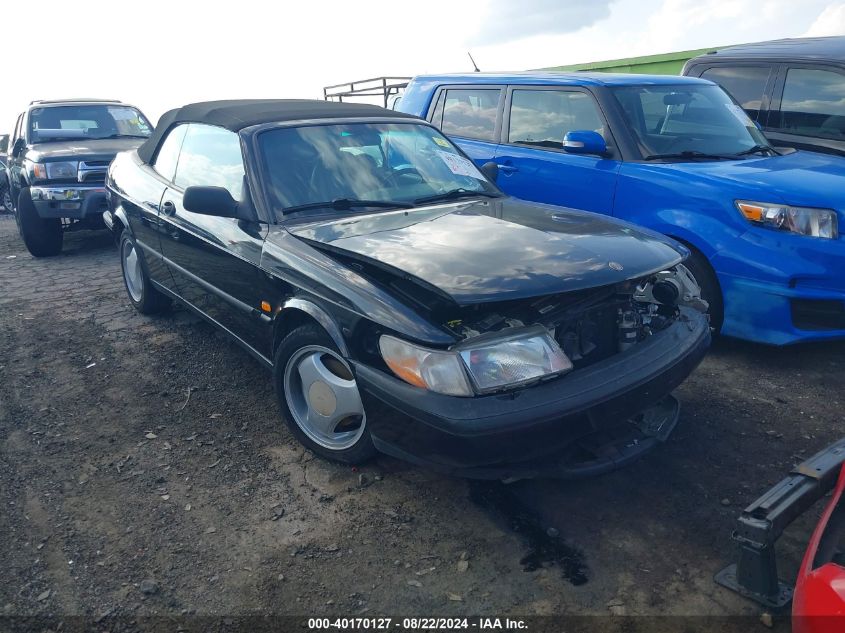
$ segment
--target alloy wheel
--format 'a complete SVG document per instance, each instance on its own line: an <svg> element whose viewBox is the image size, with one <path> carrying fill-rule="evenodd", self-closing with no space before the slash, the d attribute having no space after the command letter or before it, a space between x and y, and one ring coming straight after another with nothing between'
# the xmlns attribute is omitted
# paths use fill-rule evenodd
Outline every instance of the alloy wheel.
<svg viewBox="0 0 845 633"><path fill-rule="evenodd" d="M128 293L135 302L141 302L143 295L143 272L137 250L134 244L128 240L124 240L122 248L122 258L124 278Z"/></svg>
<svg viewBox="0 0 845 633"><path fill-rule="evenodd" d="M296 351L287 362L283 376L286 402L295 422L306 435L317 444L329 450L340 451L354 446L364 433L366 418L356 381L347 363L334 351L320 345L308 345Z"/></svg>

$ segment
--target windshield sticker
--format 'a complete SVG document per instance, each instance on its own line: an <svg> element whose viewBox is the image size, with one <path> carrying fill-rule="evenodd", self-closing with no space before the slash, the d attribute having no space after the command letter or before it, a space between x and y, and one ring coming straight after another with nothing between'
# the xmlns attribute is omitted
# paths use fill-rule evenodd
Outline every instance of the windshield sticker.
<svg viewBox="0 0 845 633"><path fill-rule="evenodd" d="M473 163L469 160L456 154L440 150L436 152L449 168L452 173L456 175L472 177L481 180L483 177Z"/></svg>
<svg viewBox="0 0 845 633"><path fill-rule="evenodd" d="M130 108L120 108L110 107L108 109L109 113L113 118L115 120L132 121L136 119L137 115L135 111Z"/></svg>
<svg viewBox="0 0 845 633"><path fill-rule="evenodd" d="M432 137L433 141L438 145L442 147L449 148L450 144L444 138L440 137Z"/></svg>
<svg viewBox="0 0 845 633"><path fill-rule="evenodd" d="M754 124L741 107L733 103L729 103L725 104L726 108L746 127L754 127Z"/></svg>

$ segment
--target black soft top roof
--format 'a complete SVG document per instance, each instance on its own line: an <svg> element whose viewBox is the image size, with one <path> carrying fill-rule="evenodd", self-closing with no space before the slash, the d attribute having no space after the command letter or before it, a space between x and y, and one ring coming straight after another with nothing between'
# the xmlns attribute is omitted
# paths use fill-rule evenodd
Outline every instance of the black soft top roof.
<svg viewBox="0 0 845 633"><path fill-rule="evenodd" d="M144 162L149 163L167 131L177 124L189 122L203 123L222 127L235 132L257 124L312 119L365 117L411 118L415 117L373 105L331 102L316 100L294 99L254 99L252 100L228 100L194 103L166 112L160 119L152 135L137 150L139 155Z"/></svg>

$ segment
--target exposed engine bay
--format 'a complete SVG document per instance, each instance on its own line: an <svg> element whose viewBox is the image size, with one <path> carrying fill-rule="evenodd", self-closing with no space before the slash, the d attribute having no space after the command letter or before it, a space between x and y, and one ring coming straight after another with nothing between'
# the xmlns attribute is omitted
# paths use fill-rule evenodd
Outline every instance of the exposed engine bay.
<svg viewBox="0 0 845 633"><path fill-rule="evenodd" d="M586 366L627 350L673 324L681 315L679 306L687 306L706 313L709 304L700 297L700 289L687 268L680 264L673 268L642 279L624 282L615 286L495 304L481 304L462 308L460 317L448 320L444 325L464 341L493 333L506 334L507 329L541 325L549 331L576 368Z"/></svg>

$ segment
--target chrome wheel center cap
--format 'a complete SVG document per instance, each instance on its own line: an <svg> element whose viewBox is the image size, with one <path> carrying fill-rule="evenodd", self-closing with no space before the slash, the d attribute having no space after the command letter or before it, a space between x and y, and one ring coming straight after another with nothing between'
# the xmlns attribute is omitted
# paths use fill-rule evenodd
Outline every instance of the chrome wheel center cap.
<svg viewBox="0 0 845 633"><path fill-rule="evenodd" d="M320 381L316 381L309 386L308 397L310 405L316 412L322 416L327 417L331 416L335 411L337 407L337 399L333 391L325 382Z"/></svg>

